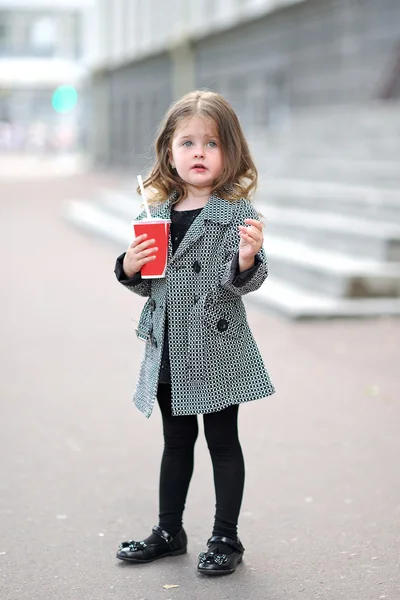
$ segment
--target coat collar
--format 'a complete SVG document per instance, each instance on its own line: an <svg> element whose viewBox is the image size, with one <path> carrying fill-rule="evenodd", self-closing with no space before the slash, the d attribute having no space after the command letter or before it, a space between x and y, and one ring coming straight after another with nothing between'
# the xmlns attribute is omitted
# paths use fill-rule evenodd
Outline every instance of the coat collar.
<svg viewBox="0 0 400 600"><path fill-rule="evenodd" d="M169 260L174 261L187 251L194 243L204 235L205 231L205 222L210 221L216 224L225 225L231 222L234 214L234 203L228 200L224 200L215 194L212 194L204 208L194 221L180 244L176 252ZM173 197L170 197L166 202L158 206L153 213L153 217L164 218L171 218L171 212L173 204Z"/></svg>
<svg viewBox="0 0 400 600"><path fill-rule="evenodd" d="M216 194L212 194L204 208L197 219L204 221L208 220L220 224L226 225L231 221L234 213L234 202L221 198ZM172 195L163 203L156 205L152 212L153 216L157 218L170 218L174 199Z"/></svg>

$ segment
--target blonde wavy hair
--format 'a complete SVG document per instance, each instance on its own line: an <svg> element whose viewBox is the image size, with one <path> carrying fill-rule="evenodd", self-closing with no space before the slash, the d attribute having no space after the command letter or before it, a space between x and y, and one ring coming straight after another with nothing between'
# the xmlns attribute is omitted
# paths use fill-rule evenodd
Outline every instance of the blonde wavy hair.
<svg viewBox="0 0 400 600"><path fill-rule="evenodd" d="M172 139L177 127L184 119L199 116L212 120L216 127L223 155L223 172L213 184L212 192L224 199L234 201L244 198L251 198L257 186L258 173L251 156L249 148L238 119L237 115L227 100L217 93L209 91L194 91L186 95L170 107L161 126L155 145L155 163L150 173L144 181L144 185L150 203L162 203L172 197L174 204L187 197L186 184L170 164Z"/></svg>

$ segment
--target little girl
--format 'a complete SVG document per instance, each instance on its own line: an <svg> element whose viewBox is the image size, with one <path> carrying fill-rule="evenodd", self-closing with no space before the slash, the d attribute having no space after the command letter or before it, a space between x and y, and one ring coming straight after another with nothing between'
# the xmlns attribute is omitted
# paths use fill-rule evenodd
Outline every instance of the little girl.
<svg viewBox="0 0 400 600"><path fill-rule="evenodd" d="M244 462L237 429L239 404L271 395L274 390L247 322L242 296L259 288L267 276L262 227L256 211L247 199L256 186L257 173L237 117L229 103L216 92L197 91L188 94L170 108L156 142L156 163L144 184L151 203L153 217L171 219L170 245L166 277L161 279L141 279L140 269L155 258L154 240L142 235L136 238L125 253L117 259L115 271L118 281L133 292L148 298L139 321L137 334L146 344L134 398L135 405L149 418L157 400L161 412L165 445L161 465L159 496L159 522L145 540L121 542L116 558L135 563L145 563L163 557L185 554L187 547L187 537L182 525L182 518L194 464L194 448L198 432L197 414L203 414L205 434L213 465L216 500L214 527L206 551L199 555L198 570L207 575L233 573L242 559L244 548L236 533L244 486Z"/></svg>

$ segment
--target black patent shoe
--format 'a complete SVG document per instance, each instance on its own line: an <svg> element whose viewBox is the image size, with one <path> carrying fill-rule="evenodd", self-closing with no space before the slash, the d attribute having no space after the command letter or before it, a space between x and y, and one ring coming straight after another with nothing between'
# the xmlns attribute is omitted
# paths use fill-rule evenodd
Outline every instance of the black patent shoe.
<svg viewBox="0 0 400 600"><path fill-rule="evenodd" d="M200 553L199 556L198 571L207 575L220 575L233 573L238 565L242 562L243 554L245 549L239 539L235 540L222 536L213 536L207 541L208 551ZM219 553L218 548L218 544L227 544L232 548L233 552L230 554Z"/></svg>
<svg viewBox="0 0 400 600"><path fill-rule="evenodd" d="M177 556L187 553L187 537L183 528L176 536L172 537L169 533L157 526L152 529L153 533L159 536L159 541L152 544L147 544L143 541L137 542L133 540L123 542L119 545L116 557L122 560L134 563L145 563L153 561L166 556Z"/></svg>

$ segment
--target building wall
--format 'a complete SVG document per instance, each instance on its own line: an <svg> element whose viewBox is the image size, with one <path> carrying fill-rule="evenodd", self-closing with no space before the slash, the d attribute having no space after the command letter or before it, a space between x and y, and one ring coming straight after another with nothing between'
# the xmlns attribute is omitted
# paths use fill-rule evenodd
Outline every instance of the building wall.
<svg viewBox="0 0 400 600"><path fill-rule="evenodd" d="M102 0L96 0L96 12L99 16L99 21L96 27L97 42L91 60L92 66L95 70L111 67L116 67L129 61L137 61L149 56L167 52L175 45L179 45L186 39L195 40L216 31L223 31L237 24L243 23L284 6L307 2L308 0L170 0L166 4L165 0Z"/></svg>
<svg viewBox="0 0 400 600"><path fill-rule="evenodd" d="M189 89L206 88L221 92L232 102L249 137L256 136L261 129L284 127L290 116L300 109L345 104L363 104L377 97L393 62L400 37L400 0L306 0L266 15L266 2L232 0L220 1L212 13L210 4L208 12L219 25L214 27L204 14L206 0L199 3L189 3L193 8L178 22L199 18L196 30L191 39L176 31L175 40L168 49L145 55L146 43L152 37L145 24L149 22L148 14L139 12L131 23L131 36L139 36L132 44L132 57L127 64L126 44L130 34L121 43L103 76L103 85L108 86L110 99L107 117L110 136L103 139L103 146L109 146L102 154L109 156L109 163L131 168L148 164L149 151L159 119L172 100ZM230 27L226 26L229 7L246 5L246 19L238 23L237 11ZM115 31L122 12L114 11ZM144 53L140 60L134 58L140 46ZM250 6L257 17L249 21ZM125 0L118 0L120 10ZM203 9L203 22L199 16ZM166 15L166 26L170 17Z"/></svg>
<svg viewBox="0 0 400 600"><path fill-rule="evenodd" d="M171 61L166 53L108 72L103 72L93 79L92 105L94 126L93 153L96 162L103 165L119 166L127 168L146 168L151 164L152 144L156 134L157 127L161 120L166 109L173 100L171 81Z"/></svg>
<svg viewBox="0 0 400 600"><path fill-rule="evenodd" d="M363 103L377 97L386 72L393 59L400 36L400 2L395 0L329 0L315 0L279 12L251 23L198 42L195 48L196 62L195 66L196 82L199 87L211 87L228 96L242 116L244 122L248 128L268 123L272 124L296 108L342 104Z"/></svg>

